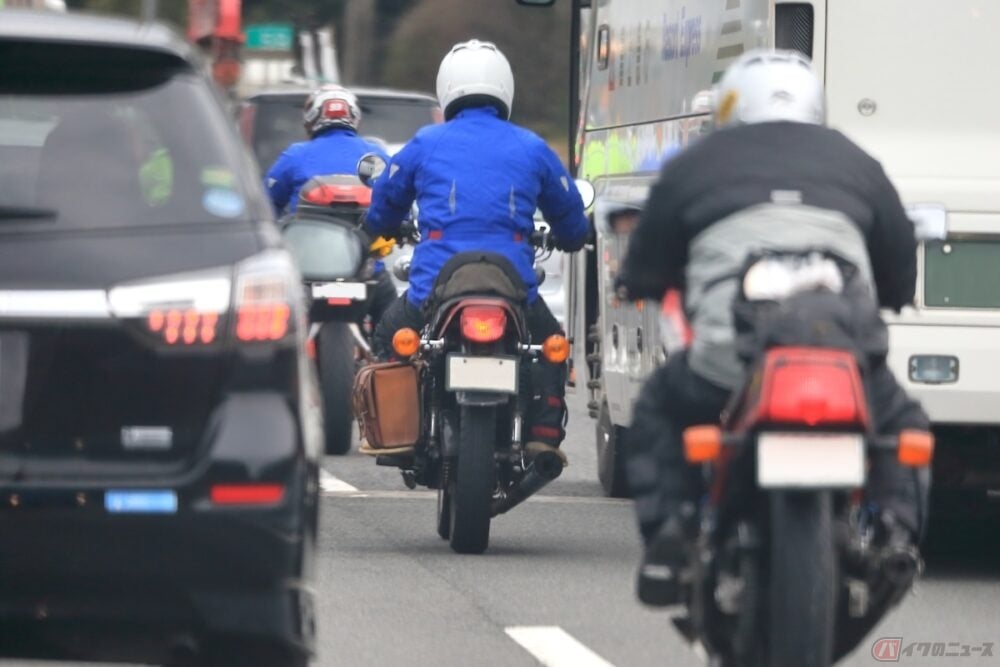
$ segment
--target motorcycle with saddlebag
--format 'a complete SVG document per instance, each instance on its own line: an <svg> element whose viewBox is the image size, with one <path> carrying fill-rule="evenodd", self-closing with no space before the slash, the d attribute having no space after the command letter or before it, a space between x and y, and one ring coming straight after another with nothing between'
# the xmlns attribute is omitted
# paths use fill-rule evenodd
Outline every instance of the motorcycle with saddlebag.
<svg viewBox="0 0 1000 667"><path fill-rule="evenodd" d="M423 311L428 324L420 332L406 327L395 332L391 343L396 361L368 366L358 374L355 387L355 410L365 442L362 450L375 456L377 465L400 467L407 487L424 486L437 490L437 532L457 553L482 553L488 546L491 520L518 505L561 474L565 462L556 449L530 454L525 451L525 425L538 360L563 365L570 354L567 338L557 333L542 341L532 341L526 319L527 287L510 261L500 254L476 251L455 254L440 271ZM552 241L546 231L537 231L529 238L537 253L549 252Z"/></svg>

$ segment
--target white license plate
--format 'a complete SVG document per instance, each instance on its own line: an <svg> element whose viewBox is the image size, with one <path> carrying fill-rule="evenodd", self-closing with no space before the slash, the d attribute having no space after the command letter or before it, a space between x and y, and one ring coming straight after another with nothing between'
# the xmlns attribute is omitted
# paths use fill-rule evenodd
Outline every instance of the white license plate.
<svg viewBox="0 0 1000 667"><path fill-rule="evenodd" d="M452 354L447 359L446 389L450 391L486 391L515 394L518 388L518 360L513 357L489 357L467 356Z"/></svg>
<svg viewBox="0 0 1000 667"><path fill-rule="evenodd" d="M757 437L757 483L762 488L857 488L863 485L865 477L865 453L863 436L854 434L762 433Z"/></svg>
<svg viewBox="0 0 1000 667"><path fill-rule="evenodd" d="M314 299L339 298L349 298L355 300L365 300L367 295L367 286L365 283L345 282L335 282L333 283L321 283L312 285L312 295Z"/></svg>

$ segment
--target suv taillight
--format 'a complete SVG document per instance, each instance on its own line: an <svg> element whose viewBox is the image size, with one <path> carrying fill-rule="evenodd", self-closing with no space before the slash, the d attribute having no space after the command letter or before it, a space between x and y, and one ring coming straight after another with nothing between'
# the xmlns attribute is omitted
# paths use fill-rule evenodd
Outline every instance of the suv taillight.
<svg viewBox="0 0 1000 667"><path fill-rule="evenodd" d="M291 295L298 285L290 283L290 276L294 275L290 258L284 252L268 252L243 261L237 268L236 287L234 305L236 316L235 337L242 342L261 342L282 340L290 333L292 322Z"/></svg>
<svg viewBox="0 0 1000 667"><path fill-rule="evenodd" d="M269 251L242 261L234 270L228 267L202 272L172 276L112 288L108 295L110 306L116 317L137 322L145 332L170 347L210 346L225 339L230 319L226 316L233 310L235 322L233 334L237 341L246 343L278 341L287 337L292 329L292 295L296 284L290 258L283 252Z"/></svg>
<svg viewBox="0 0 1000 667"><path fill-rule="evenodd" d="M211 345L219 339L231 299L232 281L228 268L210 271L172 276L111 288L108 297L112 311L117 318L140 320L146 332L169 346Z"/></svg>

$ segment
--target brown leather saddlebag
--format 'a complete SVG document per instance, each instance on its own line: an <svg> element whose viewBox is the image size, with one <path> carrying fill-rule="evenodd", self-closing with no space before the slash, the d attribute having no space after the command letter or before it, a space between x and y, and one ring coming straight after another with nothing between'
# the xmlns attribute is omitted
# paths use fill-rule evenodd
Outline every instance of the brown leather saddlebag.
<svg viewBox="0 0 1000 667"><path fill-rule="evenodd" d="M356 375L353 394L354 411L358 421L361 435L372 449L389 449L415 445L420 437L419 368L413 364L398 362L388 362L366 365Z"/></svg>

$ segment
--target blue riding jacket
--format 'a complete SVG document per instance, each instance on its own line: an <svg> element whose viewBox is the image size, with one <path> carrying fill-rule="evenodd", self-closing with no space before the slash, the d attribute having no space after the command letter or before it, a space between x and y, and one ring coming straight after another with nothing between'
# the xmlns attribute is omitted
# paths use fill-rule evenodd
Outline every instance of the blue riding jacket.
<svg viewBox="0 0 1000 667"><path fill-rule="evenodd" d="M347 128L335 127L314 137L310 140L293 144L283 152L265 176L265 186L278 215L294 212L297 207L300 188L309 180L316 176L336 174L356 174L358 160L367 153L373 152L388 160L388 156L382 148L359 137L355 131Z"/></svg>
<svg viewBox="0 0 1000 667"><path fill-rule="evenodd" d="M466 108L446 123L423 127L393 158L375 185L366 223L373 232L390 236L395 234L415 199L418 205L421 240L414 252L410 272L409 302L419 307L429 295L438 272L451 256L463 251L488 250L505 255L513 264L529 289L529 303L537 298L537 282L534 270L534 250L530 244L535 208L540 208L562 249L577 250L585 243L589 227L578 190L557 156L538 135L502 119L492 107Z"/></svg>

